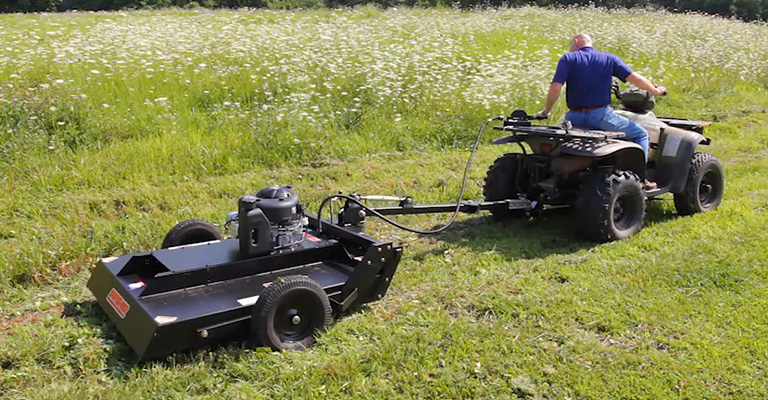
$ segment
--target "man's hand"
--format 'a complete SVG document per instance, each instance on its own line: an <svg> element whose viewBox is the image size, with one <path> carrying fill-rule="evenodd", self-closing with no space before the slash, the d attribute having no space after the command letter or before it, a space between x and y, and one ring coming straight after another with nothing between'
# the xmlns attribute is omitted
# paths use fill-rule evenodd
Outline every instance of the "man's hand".
<svg viewBox="0 0 768 400"><path fill-rule="evenodd" d="M546 119L555 103L559 97L563 84L556 82L552 82L548 91L545 103L545 107L541 111L534 115L534 118L539 119Z"/></svg>
<svg viewBox="0 0 768 400"><path fill-rule="evenodd" d="M627 81L641 89L647 90L650 94L657 96L666 94L666 88L662 86L658 86L653 84L646 78L636 72L634 72L627 77Z"/></svg>

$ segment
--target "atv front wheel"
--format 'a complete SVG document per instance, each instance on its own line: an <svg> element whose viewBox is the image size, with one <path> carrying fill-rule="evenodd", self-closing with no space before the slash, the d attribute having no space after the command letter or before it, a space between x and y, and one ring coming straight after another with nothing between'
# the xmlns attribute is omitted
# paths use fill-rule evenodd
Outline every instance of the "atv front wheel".
<svg viewBox="0 0 768 400"><path fill-rule="evenodd" d="M521 190L527 187L526 177L524 173L524 155L516 153L508 153L496 159L487 172L483 189L483 194L486 201L496 201L510 199L517 199ZM500 221L509 218L523 217L526 215L524 210L511 210L502 204L489 209L495 221Z"/></svg>
<svg viewBox="0 0 768 400"><path fill-rule="evenodd" d="M302 350L315 343L315 334L319 331L326 328L331 319L331 309L329 300L324 290L313 280L305 276L294 275L278 279L266 288L252 308L251 333L254 342L271 348L276 351L283 350Z"/></svg>
<svg viewBox="0 0 768 400"><path fill-rule="evenodd" d="M710 154L701 152L694 154L684 189L682 192L674 194L674 201L675 207L680 215L689 215L716 209L719 205L723 196L724 182L724 174L721 166L715 157Z"/></svg>
<svg viewBox="0 0 768 400"><path fill-rule="evenodd" d="M639 177L633 172L619 170L606 174L594 174L587 177L582 186L575 207L580 226L586 236L590 239L603 242L627 238L637 233L642 229L645 211L645 194Z"/></svg>
<svg viewBox="0 0 768 400"><path fill-rule="evenodd" d="M209 222L201 219L187 219L177 224L169 230L162 243L161 247L166 248L224 239L223 236L215 226Z"/></svg>

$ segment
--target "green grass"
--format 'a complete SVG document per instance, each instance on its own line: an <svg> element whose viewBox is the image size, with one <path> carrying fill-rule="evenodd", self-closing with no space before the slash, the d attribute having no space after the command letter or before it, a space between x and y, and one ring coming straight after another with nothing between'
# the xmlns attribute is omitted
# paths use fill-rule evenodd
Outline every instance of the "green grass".
<svg viewBox="0 0 768 400"><path fill-rule="evenodd" d="M768 283L766 239L768 223L768 98L767 27L704 16L635 11L510 9L464 12L448 10L381 10L365 8L352 11L260 12L155 12L0 16L0 144L0 260L0 398L299 398L760 399L768 397ZM454 228L438 236L419 237L371 220L368 234L405 243L405 255L386 298L336 322L313 349L299 353L273 353L237 342L140 363L85 290L89 267L100 257L155 249L174 222L196 216L220 223L239 196L270 184L290 183L313 212L325 195L341 190L370 194L409 194L422 203L451 201L458 191L468 146L483 119L516 109L538 110L557 60L572 33L592 32L599 48L614 52L635 68L668 88L671 95L659 101L657 114L714 120L711 151L726 170L725 200L716 212L679 218L670 200L650 203L644 231L629 240L599 245L581 240L568 215L552 214L542 220L493 223L488 215L462 216ZM486 166L508 148L488 145L489 130L472 168L466 198L479 199ZM407 223L428 229L447 219L439 215L404 218Z"/></svg>

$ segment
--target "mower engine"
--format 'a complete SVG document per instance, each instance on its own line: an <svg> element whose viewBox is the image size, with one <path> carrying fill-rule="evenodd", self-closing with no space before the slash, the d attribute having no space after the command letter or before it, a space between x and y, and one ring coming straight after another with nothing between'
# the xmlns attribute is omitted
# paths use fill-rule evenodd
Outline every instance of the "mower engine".
<svg viewBox="0 0 768 400"><path fill-rule="evenodd" d="M239 238L240 258L249 258L267 254L275 250L296 244L302 240L307 221L298 197L292 190L290 185L285 186L273 186L265 188L254 194L246 195L240 198L238 211L229 213L227 217L227 224L233 237Z"/></svg>

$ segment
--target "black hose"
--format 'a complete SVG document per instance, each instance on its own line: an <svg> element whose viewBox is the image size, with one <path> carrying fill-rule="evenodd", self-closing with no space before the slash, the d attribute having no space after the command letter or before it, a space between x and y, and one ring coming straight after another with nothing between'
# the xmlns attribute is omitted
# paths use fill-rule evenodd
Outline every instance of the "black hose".
<svg viewBox="0 0 768 400"><path fill-rule="evenodd" d="M461 188L456 204L456 208L452 216L447 224L439 228L432 230L421 230L408 227L390 219L364 204L360 200L348 195L338 194L327 196L321 203L318 210L318 218L321 218L324 206L333 199L341 198L359 205L365 210L371 214L380 218L386 222L400 229L419 234L435 234L443 231L452 225L460 212L461 204L465 190L468 171L479 144L483 132L488 124L495 120L502 120L505 116L499 116L488 119L484 122L479 131L464 170ZM322 230L322 223L317 229Z"/></svg>

